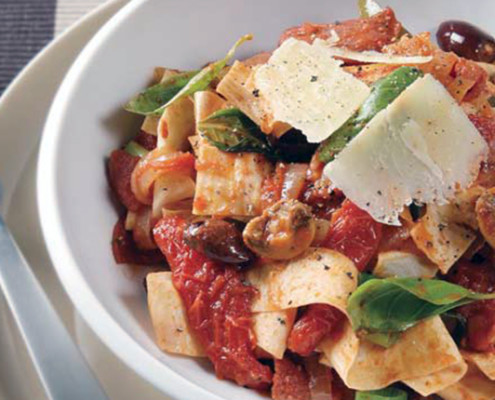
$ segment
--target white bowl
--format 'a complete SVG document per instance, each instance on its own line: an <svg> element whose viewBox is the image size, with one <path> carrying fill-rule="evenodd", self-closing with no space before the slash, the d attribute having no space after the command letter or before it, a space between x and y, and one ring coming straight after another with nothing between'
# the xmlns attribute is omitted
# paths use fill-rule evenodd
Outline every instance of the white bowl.
<svg viewBox="0 0 495 400"><path fill-rule="evenodd" d="M139 119L122 111L121 105L146 85L154 67L158 65L176 68L194 68L223 56L232 43L243 34L252 32L256 40L243 46L238 54L243 56L274 47L283 29L306 21L325 22L353 17L358 14L353 0L314 0L310 1L284 0L249 1L245 0L135 0L125 7L98 33L81 54L67 76L52 107L42 141L38 178L39 204L44 236L59 277L78 310L103 341L125 362L143 377L175 399L188 400L237 400L260 399L260 394L217 379L208 364L191 359L164 354L155 345L141 284L122 267L115 265L110 248L112 229L118 215L110 201L104 162L106 156L137 131ZM477 1L475 6L464 0L419 0L406 2L397 0L386 2L394 7L399 17L411 31L432 30L444 19L459 18L469 20L486 29L491 27L495 6L491 0Z"/></svg>

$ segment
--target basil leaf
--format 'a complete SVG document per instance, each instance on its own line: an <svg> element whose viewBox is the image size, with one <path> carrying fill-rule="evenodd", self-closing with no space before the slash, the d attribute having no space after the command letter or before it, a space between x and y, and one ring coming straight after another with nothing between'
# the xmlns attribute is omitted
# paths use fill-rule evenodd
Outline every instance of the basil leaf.
<svg viewBox="0 0 495 400"><path fill-rule="evenodd" d="M136 156L141 158L145 156L149 153L149 151L135 141L130 141L126 146L124 149L126 152L133 156Z"/></svg>
<svg viewBox="0 0 495 400"><path fill-rule="evenodd" d="M358 7L360 14L361 18L368 18L383 11L383 9L378 3L373 0L358 0Z"/></svg>
<svg viewBox="0 0 495 400"><path fill-rule="evenodd" d="M277 153L273 148L268 140L267 136L259 129L260 128L236 107L217 111L198 124L198 128L201 135L207 139L211 144L223 151L230 152L249 152L260 153L272 158L277 158Z"/></svg>
<svg viewBox="0 0 495 400"><path fill-rule="evenodd" d="M495 298L495 293L487 294L474 293L460 286L447 282L435 279L400 278L371 279L361 285L349 298L347 310L354 330L359 331L362 335L382 333L386 334L402 332L426 318L441 314L458 307L479 300Z"/></svg>
<svg viewBox="0 0 495 400"><path fill-rule="evenodd" d="M406 392L400 389L392 387L373 391L356 392L355 400L407 400L408 397Z"/></svg>
<svg viewBox="0 0 495 400"><path fill-rule="evenodd" d="M419 69L411 67L400 67L385 77L375 82L368 97L355 114L348 119L341 127L322 143L318 151L320 160L325 163L332 161L335 157L354 137L358 135L368 122L370 122L377 113L384 109L390 104L411 84L424 74Z"/></svg>
<svg viewBox="0 0 495 400"><path fill-rule="evenodd" d="M363 272L359 274L358 279L358 286L359 286L372 279L378 279L372 274L367 272Z"/></svg>
<svg viewBox="0 0 495 400"><path fill-rule="evenodd" d="M162 82L148 88L126 104L124 108L130 112L142 115L148 115L153 113L164 104L168 102L178 93L183 89L194 76L198 74L198 71L187 71L170 77Z"/></svg>
<svg viewBox="0 0 495 400"><path fill-rule="evenodd" d="M212 81L217 77L226 65L232 58L237 48L246 41L252 40L253 36L249 34L242 37L236 42L223 59L210 64L204 68L198 73L172 98L165 104L155 110L153 114L161 115L166 108L176 101L184 97L186 97L200 91L207 89Z"/></svg>

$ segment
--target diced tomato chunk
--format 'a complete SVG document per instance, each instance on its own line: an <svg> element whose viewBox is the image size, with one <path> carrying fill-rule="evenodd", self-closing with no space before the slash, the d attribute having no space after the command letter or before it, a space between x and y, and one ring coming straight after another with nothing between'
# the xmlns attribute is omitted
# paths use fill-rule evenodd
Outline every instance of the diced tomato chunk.
<svg viewBox="0 0 495 400"><path fill-rule="evenodd" d="M124 205L129 211L138 211L142 205L137 199L131 189L131 176L140 159L139 157L133 156L128 153L124 150L119 149L112 152L108 162L108 172L109 182L120 203Z"/></svg>
<svg viewBox="0 0 495 400"><path fill-rule="evenodd" d="M344 314L337 309L329 305L323 304L311 304L306 310L299 320L294 325L288 339L288 348L292 351L302 356L307 356L311 354L319 343L327 336L338 328L345 318Z"/></svg>
<svg viewBox="0 0 495 400"><path fill-rule="evenodd" d="M140 131L138 135L134 138L135 143L136 142L144 148L149 151L154 150L157 146L157 136L150 134L147 133L143 131Z"/></svg>
<svg viewBox="0 0 495 400"><path fill-rule="evenodd" d="M320 246L335 250L343 254L353 261L359 270L363 271L376 252L382 235L382 225L373 219L366 211L362 210L349 200L347 198L342 204L341 208L332 215L330 228L326 238Z"/></svg>
<svg viewBox="0 0 495 400"><path fill-rule="evenodd" d="M309 377L303 367L294 363L285 357L283 360L275 360L275 373L273 378L272 397L273 400L311 400L311 395L309 385Z"/></svg>
<svg viewBox="0 0 495 400"><path fill-rule="evenodd" d="M271 370L256 359L253 353L256 347L255 338L251 325L251 303L256 293L255 289L247 284L242 273L235 269L213 261L189 247L184 240L185 219L178 216L168 216L159 221L154 230L155 241L166 257L172 271L173 284L180 294L186 308L189 322L208 356L213 363L218 377L235 381L240 385L258 389L267 389L272 379Z"/></svg>
<svg viewBox="0 0 495 400"><path fill-rule="evenodd" d="M467 329L466 346L473 350L482 352L495 351L495 300L486 300L470 304L461 308L460 311L467 319ZM475 292L486 293L491 293L495 291L495 268L487 262L480 264L474 264L465 260L461 260L447 276L448 280Z"/></svg>
<svg viewBox="0 0 495 400"><path fill-rule="evenodd" d="M139 249L132 236L132 232L125 230L125 218L120 218L117 222L113 230L112 249L115 261L119 264L155 265L156 264L166 264L166 260L161 251L157 249L153 250L143 250Z"/></svg>
<svg viewBox="0 0 495 400"><path fill-rule="evenodd" d="M362 18L347 20L341 23L329 24L316 24L306 23L300 26L294 27L287 30L283 33L280 39L280 44L291 37L312 43L315 38L326 39L332 37L333 30L338 35L339 39L337 45L355 51L375 50L377 51L381 50L383 46L393 42L397 39L402 28L400 23L397 20L394 13L390 8L386 8L385 10L369 18Z"/></svg>

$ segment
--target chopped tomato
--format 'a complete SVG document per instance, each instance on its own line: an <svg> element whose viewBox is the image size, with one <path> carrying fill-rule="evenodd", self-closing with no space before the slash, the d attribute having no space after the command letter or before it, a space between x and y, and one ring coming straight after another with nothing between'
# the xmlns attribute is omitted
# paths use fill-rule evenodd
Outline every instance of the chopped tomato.
<svg viewBox="0 0 495 400"><path fill-rule="evenodd" d="M482 352L495 351L495 300L486 300L470 304L461 308L460 311L467 319L467 329L466 346L473 350ZM455 283L475 292L487 293L491 293L495 291L495 268L488 262L480 264L474 264L465 260L460 260L454 269L450 271L447 277L449 281Z"/></svg>
<svg viewBox="0 0 495 400"><path fill-rule="evenodd" d="M362 210L349 200L347 198L342 204L341 208L332 215L330 228L328 234L320 246L338 251L346 256L353 261L359 270L363 271L376 252L382 235L382 225L374 220L366 211Z"/></svg>
<svg viewBox="0 0 495 400"><path fill-rule="evenodd" d="M147 133L143 131L140 131L138 135L134 138L135 143L136 142L144 148L149 151L150 151L156 148L157 144L157 136L150 134Z"/></svg>
<svg viewBox="0 0 495 400"><path fill-rule="evenodd" d="M477 183L482 186L489 188L495 186L495 118L486 117L475 115L470 115L469 117L472 123L474 124L488 144L489 150L488 157L482 164L479 176L478 175Z"/></svg>
<svg viewBox="0 0 495 400"><path fill-rule="evenodd" d="M323 304L311 304L306 310L299 320L294 325L288 339L288 348L292 351L302 356L308 356L313 352L318 344L338 327L345 318L343 313L337 309L329 305Z"/></svg>
<svg viewBox="0 0 495 400"><path fill-rule="evenodd" d="M400 23L397 20L394 13L390 8L386 8L385 10L369 18L362 18L347 20L341 23L329 24L316 24L306 23L300 26L294 27L287 30L283 33L280 39L280 44L291 37L311 43L315 38L326 39L331 38L333 30L337 34L339 39L336 45L355 51L375 50L377 51L381 50L383 46L393 42L397 39L402 28Z"/></svg>
<svg viewBox="0 0 495 400"><path fill-rule="evenodd" d="M311 394L309 386L309 376L302 366L297 365L285 357L283 360L275 360L275 373L273 379L272 396L273 400L307 400L311 399Z"/></svg>
<svg viewBox="0 0 495 400"><path fill-rule="evenodd" d="M129 264L146 265L165 264L166 260L162 253L158 249L152 250L143 250L139 249L132 236L132 232L125 230L125 218L120 218L116 224L113 231L112 245L112 249L115 260L118 264Z"/></svg>
<svg viewBox="0 0 495 400"><path fill-rule="evenodd" d="M211 260L189 247L184 240L185 219L178 216L168 216L159 221L154 230L155 241L166 257L172 271L173 284L180 294L186 308L189 323L213 364L219 378L232 380L243 386L259 389L267 389L273 379L269 367L263 365L253 356L256 347L255 336L252 330L251 311L251 303L256 293L255 289L247 284L242 273L237 270Z"/></svg>
<svg viewBox="0 0 495 400"><path fill-rule="evenodd" d="M133 156L123 150L116 150L111 153L108 165L108 172L109 182L120 203L124 205L129 211L137 211L141 208L142 203L138 201L131 189L131 177L134 170L139 161L139 157Z"/></svg>

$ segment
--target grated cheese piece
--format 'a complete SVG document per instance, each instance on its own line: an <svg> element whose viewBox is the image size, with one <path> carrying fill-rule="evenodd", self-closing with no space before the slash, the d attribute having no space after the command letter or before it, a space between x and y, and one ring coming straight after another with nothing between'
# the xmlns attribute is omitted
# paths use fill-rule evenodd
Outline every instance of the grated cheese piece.
<svg viewBox="0 0 495 400"><path fill-rule="evenodd" d="M413 202L444 204L455 197L456 192L469 186L478 175L480 164L487 154L487 144L461 108L442 85L429 74L411 84L390 106L378 113L335 159L325 167L324 173L337 188L341 189L348 198L371 215L377 221L392 225L400 225L399 216L405 205L409 205Z"/></svg>
<svg viewBox="0 0 495 400"><path fill-rule="evenodd" d="M327 45L320 43L311 44L291 38L285 41L273 54L268 63L258 68L254 77L255 85L263 99L269 104L275 120L286 123L302 131L309 141L315 143L320 142L328 137L344 123L359 107L370 93L369 87L357 78L340 68L342 62L332 58Z"/></svg>

